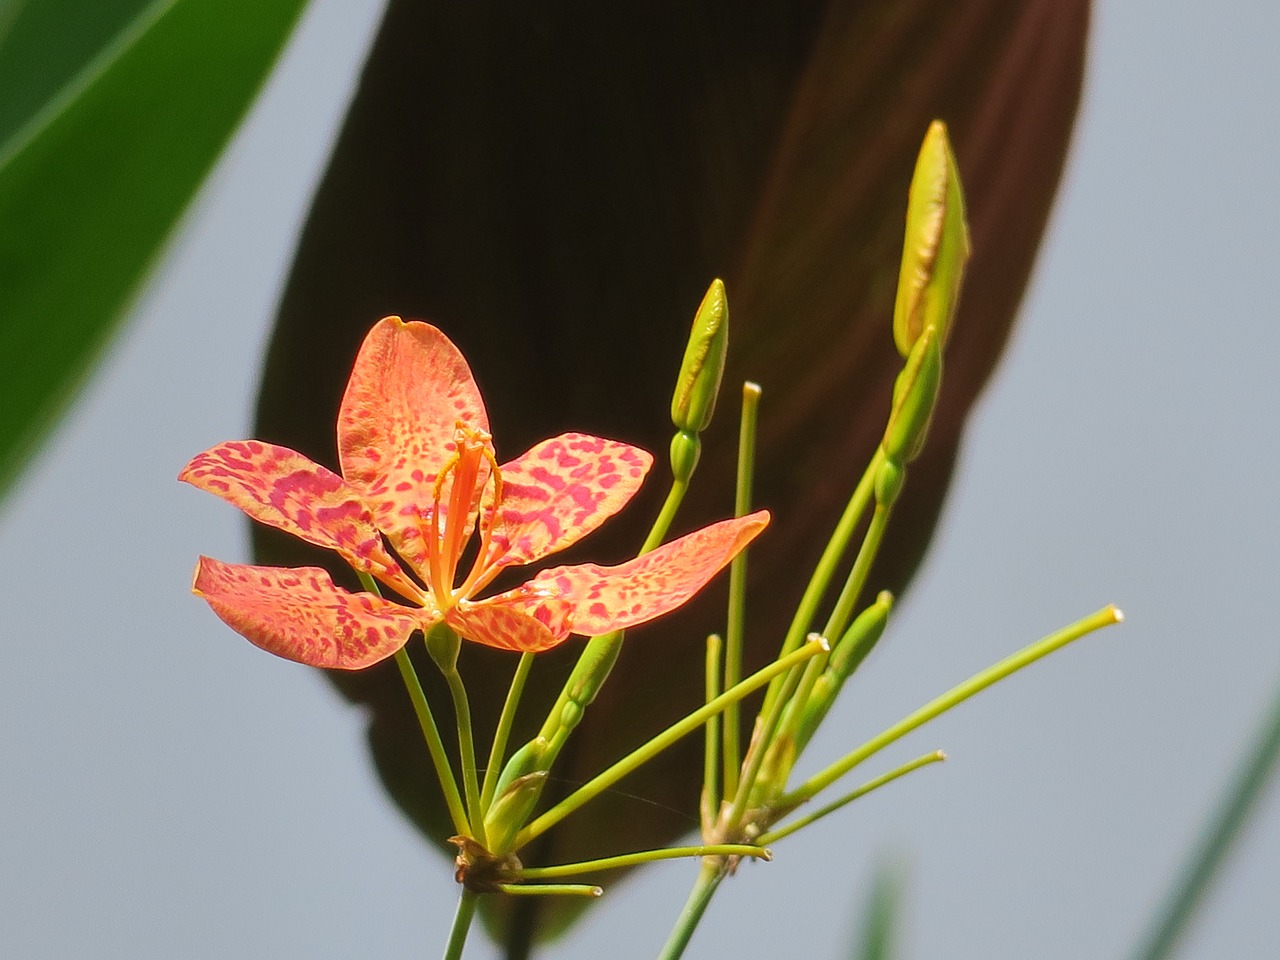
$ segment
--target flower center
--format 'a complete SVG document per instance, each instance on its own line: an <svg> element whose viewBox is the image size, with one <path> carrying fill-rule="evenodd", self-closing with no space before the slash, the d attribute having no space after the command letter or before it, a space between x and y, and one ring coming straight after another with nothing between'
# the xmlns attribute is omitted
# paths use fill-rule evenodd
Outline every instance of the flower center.
<svg viewBox="0 0 1280 960"><path fill-rule="evenodd" d="M454 589L457 567L472 531L472 509L480 507L484 489L492 478L495 504L501 499L502 482L489 434L458 422L456 426L454 453L441 469L435 481L431 526L432 548L429 553L430 585L439 609L444 612L467 596L467 587L475 581L488 547L490 525L481 523L481 541L474 569L460 588ZM447 478L451 480L446 501L442 503Z"/></svg>

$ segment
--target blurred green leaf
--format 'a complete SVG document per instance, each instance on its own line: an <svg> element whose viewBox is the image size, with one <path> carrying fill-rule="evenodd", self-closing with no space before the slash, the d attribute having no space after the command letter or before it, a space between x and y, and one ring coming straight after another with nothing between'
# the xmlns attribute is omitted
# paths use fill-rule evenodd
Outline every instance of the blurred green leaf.
<svg viewBox="0 0 1280 960"><path fill-rule="evenodd" d="M84 379L173 228L255 96L304 5L303 0L30 0L0 8L0 412L0 497L6 491Z"/></svg>
<svg viewBox="0 0 1280 960"><path fill-rule="evenodd" d="M899 954L897 948L902 895L904 884L901 870L890 865L881 864L874 874L871 888L864 911L861 937L850 953L851 960L891 960Z"/></svg>
<svg viewBox="0 0 1280 960"><path fill-rule="evenodd" d="M1173 956L1183 936L1195 917L1204 898L1213 885L1258 803L1266 794L1267 786L1280 764L1280 685L1263 721L1251 740L1248 754L1242 761L1219 802L1219 806L1205 823L1204 833L1189 856L1176 882L1166 894L1164 902L1142 941L1132 955L1135 960L1161 960Z"/></svg>

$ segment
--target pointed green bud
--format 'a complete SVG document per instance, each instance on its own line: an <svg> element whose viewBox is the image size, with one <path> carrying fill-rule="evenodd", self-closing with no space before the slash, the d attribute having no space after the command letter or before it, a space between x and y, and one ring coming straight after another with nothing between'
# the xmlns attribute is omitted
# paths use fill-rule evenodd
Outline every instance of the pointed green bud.
<svg viewBox="0 0 1280 960"><path fill-rule="evenodd" d="M829 711L847 678L857 669L879 640L885 629L894 598L888 591L882 591L874 602L857 616L835 647L823 675L816 682L805 707L798 733L798 748L803 750Z"/></svg>
<svg viewBox="0 0 1280 960"><path fill-rule="evenodd" d="M716 278L709 287L696 313L672 401L671 416L676 429L698 433L708 427L713 413L726 360L729 315L723 282Z"/></svg>
<svg viewBox="0 0 1280 960"><path fill-rule="evenodd" d="M893 319L894 339L900 354L906 357L926 326L937 327L943 345L948 338L950 326L959 298L964 271L970 252L970 243L963 196L957 164L943 123L935 120L928 129L918 157L909 192L903 253Z"/></svg>
<svg viewBox="0 0 1280 960"><path fill-rule="evenodd" d="M517 834L528 821L540 797L548 775L546 771L538 770L514 779L495 799L485 819L485 834L489 850L499 856L509 852Z"/></svg>
<svg viewBox="0 0 1280 960"><path fill-rule="evenodd" d="M923 448L940 388L942 363L941 354L941 340L935 327L929 325L915 341L902 370L895 381L892 410L882 442L885 455L889 462L902 466L914 460Z"/></svg>

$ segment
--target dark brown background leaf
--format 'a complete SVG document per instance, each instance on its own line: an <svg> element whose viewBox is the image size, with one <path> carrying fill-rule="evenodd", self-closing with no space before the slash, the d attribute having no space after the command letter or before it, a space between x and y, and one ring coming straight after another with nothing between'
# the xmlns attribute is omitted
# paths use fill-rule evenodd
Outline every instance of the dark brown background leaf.
<svg viewBox="0 0 1280 960"><path fill-rule="evenodd" d="M882 428L897 362L889 328L908 181L921 136L935 116L949 123L967 191L974 254L950 345L940 408L924 455L914 466L872 587L902 588L924 552L946 489L965 416L998 357L1026 281L1060 173L1080 87L1087 12L1085 0L979 0L961 4L869 0L859 3L591 5L435 4L392 2L308 221L277 322L258 411L258 434L334 464L336 407L358 343L373 321L391 312L441 325L469 358L488 403L500 458L563 429L588 431L644 445L663 458L671 430L666 410L692 312L714 275L727 282L732 323L726 392L677 533L731 512L737 383L748 377L764 385L756 499L776 516L752 557L748 665L768 660L831 526ZM723 584L689 610L631 635L617 667L556 770L558 789L585 779L700 701L704 635L721 628ZM581 811L522 855L531 863L565 862L660 844L695 829L701 744L691 740ZM395 668L332 677L344 696L370 707L370 740L379 771L394 801L436 845L452 832ZM666 485L657 471L638 503L563 559L615 562L635 551ZM468 646L461 662L484 744L514 668L514 657ZM516 736L534 732L580 647L574 640L538 661ZM507 919L511 957L570 918L577 906L525 897ZM255 530L258 556L270 562L324 562L303 545ZM421 670L439 720L449 720L448 694L423 656Z"/></svg>

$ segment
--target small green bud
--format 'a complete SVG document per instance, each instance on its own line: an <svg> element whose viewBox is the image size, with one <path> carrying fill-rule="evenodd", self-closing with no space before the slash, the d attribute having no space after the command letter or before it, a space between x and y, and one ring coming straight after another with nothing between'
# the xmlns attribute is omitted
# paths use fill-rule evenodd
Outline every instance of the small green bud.
<svg viewBox="0 0 1280 960"><path fill-rule="evenodd" d="M940 388L942 362L940 338L934 326L928 326L916 340L895 383L892 409L882 442L887 460L903 466L915 459L923 448Z"/></svg>
<svg viewBox="0 0 1280 960"><path fill-rule="evenodd" d="M904 466L891 460L886 459L880 466L876 474L874 482L874 494L876 502L879 507L889 507L895 502L905 483L906 471Z"/></svg>
<svg viewBox="0 0 1280 960"><path fill-rule="evenodd" d="M904 358L927 326L937 327L943 344L948 340L950 325L959 299L964 271L970 252L970 241L958 168L943 122L934 120L927 131L918 157L909 192L903 253L893 319L894 340Z"/></svg>
<svg viewBox="0 0 1280 960"><path fill-rule="evenodd" d="M687 482L692 475L700 459L701 443L699 436L695 433L682 429L673 436L670 448L670 457L673 475L677 481Z"/></svg>
<svg viewBox="0 0 1280 960"><path fill-rule="evenodd" d="M428 652L434 661L445 674L455 671L461 645L460 636L443 621L431 627L426 633L424 638Z"/></svg>
<svg viewBox="0 0 1280 960"><path fill-rule="evenodd" d="M696 313L684 355L671 407L672 422L678 429L699 433L708 426L713 414L726 359L729 315L723 282L716 278L709 287Z"/></svg>
<svg viewBox="0 0 1280 960"><path fill-rule="evenodd" d="M489 851L500 856L508 852L521 828L527 823L540 797L548 775L546 771L537 770L513 780L505 790L497 795L485 819L485 834Z"/></svg>
<svg viewBox="0 0 1280 960"><path fill-rule="evenodd" d="M529 773L545 768L544 755L547 742L541 738L535 738L516 751L508 760L502 770L494 792L494 796L501 796L515 780Z"/></svg>

